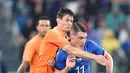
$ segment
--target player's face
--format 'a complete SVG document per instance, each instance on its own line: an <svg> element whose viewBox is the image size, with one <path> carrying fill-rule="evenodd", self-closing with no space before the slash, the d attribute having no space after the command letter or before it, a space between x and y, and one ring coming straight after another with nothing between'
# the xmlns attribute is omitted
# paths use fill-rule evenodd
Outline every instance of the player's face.
<svg viewBox="0 0 130 73"><path fill-rule="evenodd" d="M59 23L61 26L63 31L68 32L69 32L72 26L73 22L73 16L67 15L66 15L61 19L59 19Z"/></svg>
<svg viewBox="0 0 130 73"><path fill-rule="evenodd" d="M77 34L73 34L73 36L71 40L71 43L77 47L81 48L82 49L83 48L87 38L87 33L83 32L77 32Z"/></svg>
<svg viewBox="0 0 130 73"><path fill-rule="evenodd" d="M38 31L40 35L45 36L47 32L51 27L50 25L50 21L48 20L40 20L38 25L37 28Z"/></svg>

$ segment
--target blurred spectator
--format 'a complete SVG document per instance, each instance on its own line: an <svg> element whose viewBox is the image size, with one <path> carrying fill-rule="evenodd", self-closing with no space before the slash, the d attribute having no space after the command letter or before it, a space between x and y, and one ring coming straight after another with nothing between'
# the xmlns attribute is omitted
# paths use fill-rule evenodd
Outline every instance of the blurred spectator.
<svg viewBox="0 0 130 73"><path fill-rule="evenodd" d="M24 9L30 8L29 7L26 1L27 0L18 0L17 5L18 14L19 12L20 14L23 10Z"/></svg>
<svg viewBox="0 0 130 73"><path fill-rule="evenodd" d="M21 32L22 29L26 21L27 17L27 10L25 9L23 9L22 13L17 16L16 18L19 30Z"/></svg>
<svg viewBox="0 0 130 73"><path fill-rule="evenodd" d="M112 10L111 12L106 15L107 27L108 28L114 31L118 29L120 26L120 24L124 23L126 20L126 16L125 18L124 12L123 14L120 10L120 6L118 5L113 5Z"/></svg>
<svg viewBox="0 0 130 73"><path fill-rule="evenodd" d="M12 7L13 3L12 0L3 0L5 9L6 9L5 13L8 18L8 20L10 20L12 15L11 16L12 12Z"/></svg>
<svg viewBox="0 0 130 73"><path fill-rule="evenodd" d="M112 4L110 0L98 0L99 2L100 8L99 12L104 13L108 13L110 10Z"/></svg>
<svg viewBox="0 0 130 73"><path fill-rule="evenodd" d="M15 17L17 9L17 2L19 1L15 0L12 0L12 17Z"/></svg>
<svg viewBox="0 0 130 73"><path fill-rule="evenodd" d="M71 1L66 3L66 7L70 9L75 13L73 14L83 14L81 12L83 11L79 11L84 9L83 8L85 8L86 1L85 0L79 1L81 0L74 0L76 1ZM80 8L81 8L82 9L80 9ZM84 6L84 7L83 7L83 6Z"/></svg>
<svg viewBox="0 0 130 73"><path fill-rule="evenodd" d="M36 29L37 22L36 22L41 15L42 17L42 8L39 6L35 6L34 11L31 16L32 16L33 20L33 25L32 26L35 31Z"/></svg>
<svg viewBox="0 0 130 73"><path fill-rule="evenodd" d="M88 29L89 21L89 17L86 16L84 20L83 19L82 23L86 28L87 29Z"/></svg>
<svg viewBox="0 0 130 73"><path fill-rule="evenodd" d="M56 26L57 25L56 21L56 17L58 16L56 16L59 9L60 9L61 5L61 0L50 0L52 1L50 5L51 5L50 9L48 13L49 13L49 17L51 18L52 28Z"/></svg>
<svg viewBox="0 0 130 73"><path fill-rule="evenodd" d="M37 22L36 22L41 16L45 14L46 10L46 4L45 0L40 0L36 1L36 3L34 7L32 12L30 12L30 16L33 18L33 22L32 29L35 30L36 30L36 28Z"/></svg>
<svg viewBox="0 0 130 73"><path fill-rule="evenodd" d="M130 33L129 31L129 36L127 40L123 43L122 43L121 47L122 45L122 48L130 60L129 56L130 58Z"/></svg>
<svg viewBox="0 0 130 73"><path fill-rule="evenodd" d="M85 11L87 16L96 16L100 8L98 0L87 0L87 3L85 7L86 7L86 11Z"/></svg>
<svg viewBox="0 0 130 73"><path fill-rule="evenodd" d="M78 21L82 23L82 25L83 23L86 28L87 29L88 29L88 25L89 17L87 16L85 16L85 9L84 5L81 5L78 9L78 11L75 17L77 18L73 20L76 21Z"/></svg>
<svg viewBox="0 0 130 73"><path fill-rule="evenodd" d="M39 0L26 0L29 6L33 9L36 5L37 1L41 1Z"/></svg>
<svg viewBox="0 0 130 73"><path fill-rule="evenodd" d="M78 11L76 15L79 21L79 22L83 22L85 19L85 10L84 6L80 6L78 9Z"/></svg>
<svg viewBox="0 0 130 73"><path fill-rule="evenodd" d="M130 14L130 5L129 0L121 0L121 9L125 14L126 15Z"/></svg>
<svg viewBox="0 0 130 73"><path fill-rule="evenodd" d="M7 70L5 69L7 69L2 59L2 51L0 49L0 73L7 73Z"/></svg>
<svg viewBox="0 0 130 73"><path fill-rule="evenodd" d="M116 39L113 31L109 29L108 28L105 32L105 34L104 38L101 43L102 47L106 49L105 50L113 56L113 51L119 49L120 48L120 44L118 40Z"/></svg>
<svg viewBox="0 0 130 73"><path fill-rule="evenodd" d="M130 13L127 17L127 26L130 31Z"/></svg>
<svg viewBox="0 0 130 73"><path fill-rule="evenodd" d="M29 11L28 10L29 6L27 4L25 0L18 0L17 7L17 9L16 18L19 29L20 33L23 27L26 22L26 21L28 14Z"/></svg>
<svg viewBox="0 0 130 73"><path fill-rule="evenodd" d="M88 23L87 35L87 39L92 40L96 41L94 40L96 40L95 34L96 36L96 33L94 29L94 25L93 21L94 23L93 19L90 19L90 21Z"/></svg>
<svg viewBox="0 0 130 73"><path fill-rule="evenodd" d="M116 56L114 52L119 50L120 46L120 44L119 40L115 38L115 36L114 32L110 29L106 29L105 32L105 34L103 40L101 42L101 46L110 54L111 54L112 57L115 56L115 57L119 54L116 54ZM119 73L119 71L117 65L115 65L115 58L113 58L114 60L114 68L113 73ZM104 70L105 72L105 69Z"/></svg>
<svg viewBox="0 0 130 73"><path fill-rule="evenodd" d="M106 23L105 19L100 19L99 21L99 25L95 32L96 32L96 41L100 46L101 44L102 39L103 40L106 28Z"/></svg>
<svg viewBox="0 0 130 73"><path fill-rule="evenodd" d="M119 33L119 39L120 43L124 43L124 41L126 41L128 37L128 29L126 24L124 23L123 23L120 28Z"/></svg>
<svg viewBox="0 0 130 73"><path fill-rule="evenodd" d="M104 13L101 12L99 13L95 16L93 16L94 20L94 29L97 29L99 27L99 23L101 19L104 19Z"/></svg>
<svg viewBox="0 0 130 73"><path fill-rule="evenodd" d="M127 40L123 43L122 42L121 46L127 57L129 61L130 62L130 32L129 32ZM130 63L129 64L128 62L129 67L128 65L128 70L130 73L130 69L129 71L130 67Z"/></svg>
<svg viewBox="0 0 130 73"><path fill-rule="evenodd" d="M129 67L128 69L129 62L127 57L125 53L122 49L117 49L119 50L114 51L113 56L114 61L113 59L114 63L114 73L128 73Z"/></svg>
<svg viewBox="0 0 130 73"><path fill-rule="evenodd" d="M32 30L33 21L31 17L27 17L29 18L27 19L25 24L24 25L22 30L21 33L24 38L28 40L29 38L29 36L31 32L33 29Z"/></svg>

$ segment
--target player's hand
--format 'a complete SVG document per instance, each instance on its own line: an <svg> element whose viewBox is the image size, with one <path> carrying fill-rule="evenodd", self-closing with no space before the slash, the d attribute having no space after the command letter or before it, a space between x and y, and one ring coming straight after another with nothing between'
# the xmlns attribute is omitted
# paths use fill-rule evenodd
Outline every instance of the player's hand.
<svg viewBox="0 0 130 73"><path fill-rule="evenodd" d="M76 57L72 55L69 55L67 58L66 63L66 67L71 68L75 66L76 62Z"/></svg>
<svg viewBox="0 0 130 73"><path fill-rule="evenodd" d="M109 64L108 60L103 56L101 55L95 55L94 58L95 61L100 64L104 66L108 66Z"/></svg>
<svg viewBox="0 0 130 73"><path fill-rule="evenodd" d="M54 67L55 65L55 59L51 59L53 60L48 61L48 65Z"/></svg>

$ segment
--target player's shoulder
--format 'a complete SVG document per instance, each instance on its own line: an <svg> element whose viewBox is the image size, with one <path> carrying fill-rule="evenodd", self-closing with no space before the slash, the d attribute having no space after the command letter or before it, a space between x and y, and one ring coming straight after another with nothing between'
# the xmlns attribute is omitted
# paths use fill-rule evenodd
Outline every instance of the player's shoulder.
<svg viewBox="0 0 130 73"><path fill-rule="evenodd" d="M57 31L56 27L54 28L49 30L48 33L57 33Z"/></svg>
<svg viewBox="0 0 130 73"><path fill-rule="evenodd" d="M56 61L65 61L68 55L68 53L63 50L61 50L61 49L57 51L56 56Z"/></svg>
<svg viewBox="0 0 130 73"><path fill-rule="evenodd" d="M65 50L60 49L57 51L57 55L62 55L60 54L68 55L67 52L63 51Z"/></svg>
<svg viewBox="0 0 130 73"><path fill-rule="evenodd" d="M101 48L99 44L94 41L90 40L87 40L86 45L85 43L85 47L87 44L87 47L90 47L94 49L97 48Z"/></svg>
<svg viewBox="0 0 130 73"><path fill-rule="evenodd" d="M53 29L51 29L47 32L45 37L48 36L50 36L51 38L55 36L57 36L58 33L54 27ZM52 35L53 35L54 36L52 36Z"/></svg>
<svg viewBox="0 0 130 73"><path fill-rule="evenodd" d="M92 40L87 40L85 44L85 47L91 48L90 47L92 48L96 48L100 46L94 41Z"/></svg>
<svg viewBox="0 0 130 73"><path fill-rule="evenodd" d="M26 45L35 45L37 42L37 36L34 37L27 42Z"/></svg>
<svg viewBox="0 0 130 73"><path fill-rule="evenodd" d="M86 43L86 45L97 45L97 43L95 41L91 40L87 40Z"/></svg>

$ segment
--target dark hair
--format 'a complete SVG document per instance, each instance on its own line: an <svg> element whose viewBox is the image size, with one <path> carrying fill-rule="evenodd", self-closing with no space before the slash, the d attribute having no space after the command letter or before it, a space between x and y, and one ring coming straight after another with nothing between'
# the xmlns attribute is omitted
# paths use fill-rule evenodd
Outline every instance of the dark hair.
<svg viewBox="0 0 130 73"><path fill-rule="evenodd" d="M74 14L70 9L66 8L62 8L58 11L57 16L57 18L61 18L61 19L66 15L74 16Z"/></svg>
<svg viewBox="0 0 130 73"><path fill-rule="evenodd" d="M41 20L48 20L50 19L46 16L42 16L38 19Z"/></svg>
<svg viewBox="0 0 130 73"><path fill-rule="evenodd" d="M83 32L87 32L86 28L83 24L79 22L75 22L72 26L71 30L75 33L82 31Z"/></svg>
<svg viewBox="0 0 130 73"><path fill-rule="evenodd" d="M45 16L42 16L38 19L37 24L38 25L40 20L50 20L49 17Z"/></svg>

